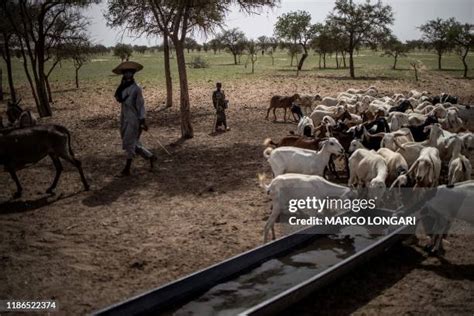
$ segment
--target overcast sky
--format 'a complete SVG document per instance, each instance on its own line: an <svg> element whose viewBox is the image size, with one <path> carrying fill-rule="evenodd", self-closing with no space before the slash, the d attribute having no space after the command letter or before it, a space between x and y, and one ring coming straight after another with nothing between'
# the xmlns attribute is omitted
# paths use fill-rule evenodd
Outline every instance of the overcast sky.
<svg viewBox="0 0 474 316"><path fill-rule="evenodd" d="M392 30L401 40L420 39L420 33L416 27L430 19L455 17L458 21L474 23L474 0L386 0L382 3L391 5L394 12L395 21ZM306 10L311 14L313 22L322 22L333 8L335 0L282 0L280 6L272 10L266 10L260 14L249 16L240 12L237 8L228 15L226 22L228 28L238 27L245 32L248 38L256 38L262 35L273 36L273 27L278 16L287 12L299 10ZM89 28L89 32L94 42L108 46L112 46L119 42L129 43L135 45L155 45L161 42L158 38L134 38L126 35L122 36L122 30L107 28L103 13L106 9L106 3L89 7L86 14L90 19L91 24ZM198 35L198 43L209 39Z"/></svg>

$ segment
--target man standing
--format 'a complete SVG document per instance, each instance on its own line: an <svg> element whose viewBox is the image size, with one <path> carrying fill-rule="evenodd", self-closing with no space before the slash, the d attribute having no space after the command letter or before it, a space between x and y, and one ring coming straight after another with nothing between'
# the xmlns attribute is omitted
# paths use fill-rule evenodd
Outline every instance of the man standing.
<svg viewBox="0 0 474 316"><path fill-rule="evenodd" d="M228 105L228 101L226 100L225 95L223 90L221 90L222 86L221 82L217 82L216 85L216 91L214 91L212 97L213 105L216 110L216 122L214 128L214 132L218 132L218 127L222 125L224 126L224 131L231 130L227 126L225 110L226 109Z"/></svg>
<svg viewBox="0 0 474 316"><path fill-rule="evenodd" d="M115 93L116 100L121 103L120 128L120 132L122 140L122 147L125 151L127 155L126 165L119 176L129 176L133 157L137 154L150 161L150 168L153 169L153 165L157 158L147 149L143 146L139 140L142 130L148 131L148 127L145 122L145 113L144 100L141 87L134 81L134 74L144 68L142 65L135 62L126 61L122 63L113 70L114 73L123 75L121 83Z"/></svg>

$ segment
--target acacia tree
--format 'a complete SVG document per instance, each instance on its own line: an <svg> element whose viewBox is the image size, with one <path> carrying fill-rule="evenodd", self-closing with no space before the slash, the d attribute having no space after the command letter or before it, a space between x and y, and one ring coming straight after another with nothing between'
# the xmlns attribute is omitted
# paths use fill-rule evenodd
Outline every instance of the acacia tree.
<svg viewBox="0 0 474 316"><path fill-rule="evenodd" d="M184 46L187 51L188 54L191 51L189 50L194 51L195 48L196 50L199 45L195 39L189 37L185 39Z"/></svg>
<svg viewBox="0 0 474 316"><path fill-rule="evenodd" d="M442 68L442 56L447 52L453 48L453 44L448 37L449 31L454 21L453 19L445 20L438 18L434 20L431 20L424 24L419 27L423 34L423 38L430 48L434 49L436 51L438 58L438 69L441 70Z"/></svg>
<svg viewBox="0 0 474 316"><path fill-rule="evenodd" d="M37 106L38 112L41 117L52 115L51 107L49 101L51 97L48 93L47 88L47 76L46 63L54 56L52 52L67 38L74 37L77 32L83 32L83 19L81 13L78 9L85 7L93 3L99 2L96 0L72 0L68 1L54 0L45 0L41 1L27 0L5 0L0 4L5 13L8 22L11 26L17 38L20 51L23 61L24 70L32 91L33 97Z"/></svg>
<svg viewBox="0 0 474 316"><path fill-rule="evenodd" d="M397 62L399 57L407 57L406 53L408 52L408 48L407 45L398 40L395 36L392 35L388 37L388 39L381 45L385 52L380 56L387 56L392 57L394 58L394 62L392 68L394 71L396 68Z"/></svg>
<svg viewBox="0 0 474 316"><path fill-rule="evenodd" d="M69 59L72 61L75 71L75 82L76 88L79 88L79 71L85 63L89 62L90 56L93 52L93 49L88 39L76 39L78 40L71 41L65 44L60 47L58 52L59 58L64 59Z"/></svg>
<svg viewBox="0 0 474 316"><path fill-rule="evenodd" d="M257 44L259 49L261 49L262 53L263 56L267 50L270 46L270 39L266 36L261 36L257 38Z"/></svg>
<svg viewBox="0 0 474 316"><path fill-rule="evenodd" d="M158 25L155 15L159 15L157 11L152 9L153 5L153 1L141 0L132 2L124 0L108 0L107 4L108 8L107 12L105 16L108 26L117 28L122 27L132 35L136 35L140 36L144 34L151 37L161 36L163 43L159 46L159 50L163 51L164 61L164 71L166 86L166 96L165 107L170 108L173 103L173 93L171 71L170 62L172 45L169 40L169 20L164 21Z"/></svg>
<svg viewBox="0 0 474 316"><path fill-rule="evenodd" d="M128 44L119 43L114 47L113 51L113 55L120 58L122 62L130 60L128 59L133 55L133 50L132 46Z"/></svg>
<svg viewBox="0 0 474 316"><path fill-rule="evenodd" d="M136 23L140 19L144 25L148 21L152 20L152 24L145 26L147 30L151 30L156 26L155 32L163 34L164 38L170 38L175 48L179 79L180 91L181 133L183 139L192 138L194 133L191 123L189 92L184 47L184 42L188 34L191 32L200 30L206 32L212 31L215 27L223 24L224 17L232 5L236 4L242 9L247 12L266 6L273 6L277 0L270 1L268 0L224 0L220 1L198 0L189 1L185 0L137 0L132 2L123 0L109 0L109 8L111 3L115 5L115 10L109 12L109 21L121 21L123 25L128 25L134 27L141 24L130 24L129 19ZM135 12L130 13L133 7Z"/></svg>
<svg viewBox="0 0 474 316"><path fill-rule="evenodd" d="M251 40L247 42L247 47L248 57L247 62L250 61L252 66L251 70L253 75L254 73L255 63L257 62L258 56L257 49L258 45L257 44L254 40Z"/></svg>
<svg viewBox="0 0 474 316"><path fill-rule="evenodd" d="M335 27L347 40L347 51L349 54L349 65L351 78L355 78L354 62L353 53L364 44L377 42L389 32L388 26L393 23L393 14L392 7L383 5L381 1L373 4L369 1L355 5L351 0L336 0L335 6L333 11L328 17L328 23Z"/></svg>
<svg viewBox="0 0 474 316"><path fill-rule="evenodd" d="M454 45L455 51L459 56L464 66L464 70L463 77L466 78L468 71L468 65L466 61L469 51L474 48L474 25L467 23L463 24L456 21L453 21L450 28L448 32L448 38L450 42Z"/></svg>
<svg viewBox="0 0 474 316"><path fill-rule="evenodd" d="M228 49L233 56L234 60L234 64L236 65L240 63L240 57L238 60L238 56L241 56L245 48L247 41L244 33L237 28L232 29L223 31L218 37L218 39L222 46Z"/></svg>
<svg viewBox="0 0 474 316"><path fill-rule="evenodd" d="M305 60L308 56L308 46L310 39L314 37L316 30L314 25L311 25L311 15L305 11L297 11L295 12L285 13L277 19L274 30L276 36L284 40L289 41L295 45L297 44L301 46L303 53L297 65L297 74L302 68Z"/></svg>
<svg viewBox="0 0 474 316"><path fill-rule="evenodd" d="M217 54L218 50L219 52L222 46L222 43L221 43L219 38L217 37L208 42L209 47L213 50L214 54Z"/></svg>
<svg viewBox="0 0 474 316"><path fill-rule="evenodd" d="M334 39L328 27L318 22L315 26L315 31L316 29L315 35L311 41L311 45L315 51L319 56L319 69L323 68L326 68L326 55L331 54L334 50ZM337 61L337 55L336 58Z"/></svg>
<svg viewBox="0 0 474 316"><path fill-rule="evenodd" d="M0 54L5 62L9 87L10 97L11 100L14 104L16 101L16 91L14 86L12 68L12 45L14 41L14 31L12 28L10 23L8 23L6 13L4 10L0 10ZM2 89L1 78L0 79L0 89ZM3 98L3 89L2 91L2 95L0 99L1 101ZM0 73L2 71L0 68Z"/></svg>

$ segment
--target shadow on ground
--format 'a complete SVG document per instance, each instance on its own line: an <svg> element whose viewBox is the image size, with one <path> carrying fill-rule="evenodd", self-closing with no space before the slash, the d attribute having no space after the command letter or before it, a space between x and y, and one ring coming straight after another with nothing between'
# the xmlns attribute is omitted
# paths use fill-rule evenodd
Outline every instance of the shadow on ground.
<svg viewBox="0 0 474 316"><path fill-rule="evenodd" d="M136 158L132 167L132 176L121 178L112 176L120 171L122 161L112 157L87 157L83 159L85 165L94 166L94 170L88 173L94 173L95 183L93 193L83 200L83 204L90 207L111 204L128 191L132 190L136 191L148 187L153 188L156 192L154 197L171 196L192 194L200 195L212 192L224 193L240 188L244 182L250 179L256 179L256 174L262 169L261 146L237 143L230 147L218 147L208 148L200 146L179 146L172 147L173 156L158 154L157 168L152 173L148 169L148 164L137 161L140 157ZM160 152L160 148L154 148L153 151Z"/></svg>

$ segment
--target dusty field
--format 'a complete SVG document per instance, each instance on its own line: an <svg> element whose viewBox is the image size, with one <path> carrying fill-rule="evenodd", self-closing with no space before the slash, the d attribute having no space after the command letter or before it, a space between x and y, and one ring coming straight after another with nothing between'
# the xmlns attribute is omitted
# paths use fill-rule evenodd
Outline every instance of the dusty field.
<svg viewBox="0 0 474 316"><path fill-rule="evenodd" d="M150 132L143 135L143 142L159 154L158 170L151 173L143 161L137 158L132 169L133 177L125 179L113 177L122 169L124 161L118 132L118 107L112 100L113 86L87 86L79 90L56 87L55 117L42 121L62 123L72 131L74 151L81 160L93 190L84 193L77 172L67 164L54 198L43 194L53 178L53 164L47 160L18 173L26 191L21 200L10 200L15 185L6 173L0 173L0 298L54 298L59 301L61 315L84 314L165 283L259 245L262 240L262 230L269 208L267 197L257 185L256 173L269 170L262 156L262 140L269 136L279 138L295 127L290 124L277 124L263 120L270 95L299 92L331 94L353 87L365 87L373 84L386 93L407 91L414 88L438 93L444 91L460 95L464 102L474 103L474 82L435 75L425 75L418 87L413 81L383 80L347 80L343 78L319 77L304 73L300 78L274 75L264 78L243 80L223 86L232 104L227 118L232 129L229 133L210 135L213 119L210 101L212 82L207 86L191 85L192 108L195 138L179 144L178 106L162 112L155 109L163 98L163 92L146 85L144 92L148 104ZM385 257L369 263L354 276L318 295L318 302L299 312L310 314L316 311L330 314L355 312L360 314L397 313L423 314L427 313L472 314L474 310L474 244L471 236L454 236L445 261L427 257L413 246L394 249ZM157 138L174 154L170 158L159 147Z"/></svg>

